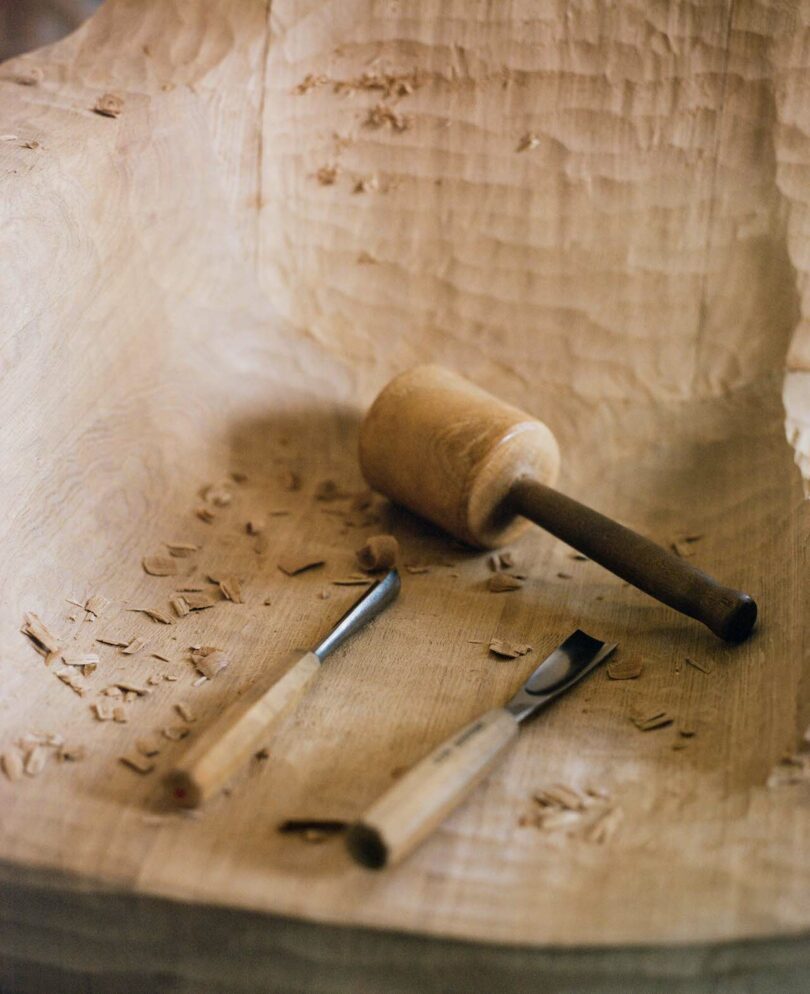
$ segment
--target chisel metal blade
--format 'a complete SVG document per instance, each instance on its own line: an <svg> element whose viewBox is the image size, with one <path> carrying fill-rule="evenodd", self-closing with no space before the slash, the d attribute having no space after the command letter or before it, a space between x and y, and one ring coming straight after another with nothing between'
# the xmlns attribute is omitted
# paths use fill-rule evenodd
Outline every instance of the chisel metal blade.
<svg viewBox="0 0 810 994"><path fill-rule="evenodd" d="M546 704L567 690L606 659L617 647L617 643L609 644L599 640L578 629L541 662L520 690L505 707L521 723Z"/></svg>

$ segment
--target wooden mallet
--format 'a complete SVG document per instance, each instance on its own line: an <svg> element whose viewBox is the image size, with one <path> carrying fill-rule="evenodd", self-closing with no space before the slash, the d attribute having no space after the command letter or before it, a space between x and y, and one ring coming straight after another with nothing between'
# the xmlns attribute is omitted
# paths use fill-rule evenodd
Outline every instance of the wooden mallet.
<svg viewBox="0 0 810 994"><path fill-rule="evenodd" d="M722 639L736 643L748 637L756 623L757 605L748 594L725 587L678 556L616 522L553 489L561 460L556 439L546 424L497 399L454 373L435 366L418 366L393 379L377 397L362 424L360 436L360 463L368 485L475 547L493 548L511 542L533 521L586 556L676 610L698 620Z"/></svg>

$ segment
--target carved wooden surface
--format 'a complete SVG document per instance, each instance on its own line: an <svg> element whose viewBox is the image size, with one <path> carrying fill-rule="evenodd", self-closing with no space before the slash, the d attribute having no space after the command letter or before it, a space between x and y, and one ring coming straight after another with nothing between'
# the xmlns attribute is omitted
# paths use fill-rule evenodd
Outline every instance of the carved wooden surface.
<svg viewBox="0 0 810 994"><path fill-rule="evenodd" d="M376 929L468 942L468 966L488 948L494 985L509 974L501 956L542 956L552 947L684 947L684 958L712 990L703 950L760 936L800 960L810 919L807 783L767 789L766 778L784 754L796 752L810 718L804 620L807 524L799 470L810 452L807 244L810 146L810 7L783 3L515 5L283 2L110 1L73 37L0 68L0 301L3 598L0 608L2 746L32 729L58 732L88 748L87 759L0 786L2 880L19 901L5 915L7 972L28 979L31 964L75 962L30 938L43 891L69 904L88 887L177 901L177 922L198 903L296 920L350 927L347 949L370 948ZM346 529L313 494L325 478L359 491L356 447L359 416L388 377L419 361L440 361L547 422L562 446L560 488L664 542L697 533L694 562L758 598L763 623L752 641L733 649L535 531L513 547L530 579L512 594L489 593L487 561L403 513L383 507L380 523ZM517 637L544 651L577 626L645 658L644 676L629 682L598 675L525 730L504 764L403 866L376 876L351 865L338 841L312 847L274 831L287 816L355 817L406 767L475 714L502 703L533 666L532 657L498 663L477 640ZM329 583L353 570L353 549L381 529L399 536L406 562L430 564L428 573L405 573L401 602L331 660L270 751L195 820L156 814L156 777L186 745L166 742L155 774L141 778L116 761L138 735L171 721L176 701L191 702L199 730L259 674L278 669L287 650L311 644L357 592ZM162 663L92 643L97 634L144 635L181 676L130 707L128 725L94 722L88 703L55 678L17 629L30 610L73 646L101 653L94 691L121 677L142 681ZM181 566L242 575L245 604L224 603L164 628L126 608L164 605L178 578L147 577L139 563L171 538L204 548ZM604 845L519 824L535 790L553 782L606 789L624 814L618 832ZM199 487L236 470L249 477L211 525L195 517ZM196 643L226 647L234 662L213 681L197 688L186 648ZM628 719L634 708L658 706L697 728L682 750L676 727L642 734ZM290 578L275 569L279 556L305 544L324 550L327 566ZM275 510L261 555L243 529L248 516ZM97 593L113 602L95 623L66 601ZM118 118L92 112L105 92L124 99ZM748 955L734 944L723 961L732 977ZM301 474L301 491L285 490L284 470ZM32 86L17 81L36 66L43 76Z"/></svg>

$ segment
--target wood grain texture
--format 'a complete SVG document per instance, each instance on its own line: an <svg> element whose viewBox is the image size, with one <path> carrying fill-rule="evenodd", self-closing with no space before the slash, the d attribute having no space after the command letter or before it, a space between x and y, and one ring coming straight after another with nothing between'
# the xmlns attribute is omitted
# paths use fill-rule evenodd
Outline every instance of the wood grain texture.
<svg viewBox="0 0 810 994"><path fill-rule="evenodd" d="M782 2L524 5L357 3L113 0L68 40L2 67L0 146L0 316L3 594L0 610L0 726L5 743L40 727L81 738L89 757L14 784L0 777L1 861L19 927L0 933L6 963L28 984L35 963L66 972L71 940L31 942L37 908L58 896L75 908L77 887L170 899L179 931L206 904L310 925L345 925L346 949L370 951L375 929L449 947L501 984L520 957L563 947L625 947L627 970L674 969L663 947L683 943L709 991L713 950L757 936L784 976L807 965L810 810L804 785L766 790L767 774L810 722L804 599L808 526L799 471L810 464L807 223L810 200L810 8ZM395 372L427 360L451 367L547 423L561 445L561 489L663 542L701 532L692 561L759 600L762 626L749 644L729 649L539 533L525 536L513 551L531 574L521 591L490 594L486 561L391 508L380 524L348 531L313 498L320 480L361 488L355 452L360 414ZM484 644L498 636L549 649L577 625L646 659L639 681L592 680L530 726L492 778L407 862L371 879L334 843L310 847L273 832L284 817L357 817L411 763L474 715L504 702L533 664L491 661ZM327 582L353 570L353 551L374 529L397 535L405 562L433 564L427 574L404 574L402 599L359 640L334 655L300 708L278 729L270 761L256 764L196 822L178 816L148 825L157 783L116 763L133 739L166 723L180 694L194 702L197 735L245 686L279 673L285 651L311 642L352 598ZM81 652L101 633L147 636L175 660L182 679L133 704L129 725L93 722L87 702L57 681L17 630L30 610ZM193 568L241 575L246 601L192 614L166 629L125 608L164 605L177 579L145 576L139 562L169 539L203 544ZM620 832L604 847L517 824L532 789L554 781L607 788L625 812ZM250 477L211 526L194 517L198 488L236 469ZM644 706L660 706L698 726L687 750L673 750L675 730L639 733L627 716ZM214 681L195 689L183 649L193 643L222 646L234 660ZM108 651L92 681L144 680L158 662ZM304 542L324 550L327 566L291 578L278 572L275 560ZM355 81L370 73L419 74L410 94L388 97ZM247 517L277 508L262 556L243 533ZM104 592L114 604L94 623L63 600ZM121 116L107 119L90 110L107 91L124 98ZM5 71L37 65L44 73L37 87L18 86ZM736 944L734 978L759 969ZM401 131L372 113L380 102L400 115ZM302 490L290 494L279 479L286 468L300 474ZM680 663L687 656L715 664L710 675ZM167 741L158 774L184 749ZM309 72L329 81L296 93ZM274 989L268 966L255 989Z"/></svg>

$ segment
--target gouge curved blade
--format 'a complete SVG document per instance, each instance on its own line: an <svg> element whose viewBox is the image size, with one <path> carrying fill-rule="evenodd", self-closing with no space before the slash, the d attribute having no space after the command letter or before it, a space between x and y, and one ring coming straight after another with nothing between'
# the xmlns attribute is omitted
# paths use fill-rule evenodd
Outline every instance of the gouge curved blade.
<svg viewBox="0 0 810 994"><path fill-rule="evenodd" d="M617 645L605 643L577 630L541 662L523 686L507 705L487 712L453 735L413 768L380 798L349 831L346 842L351 854L356 861L370 868L379 868L397 862L419 845L486 775L517 737L520 723L567 690L593 670L613 652Z"/></svg>

